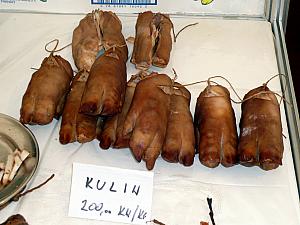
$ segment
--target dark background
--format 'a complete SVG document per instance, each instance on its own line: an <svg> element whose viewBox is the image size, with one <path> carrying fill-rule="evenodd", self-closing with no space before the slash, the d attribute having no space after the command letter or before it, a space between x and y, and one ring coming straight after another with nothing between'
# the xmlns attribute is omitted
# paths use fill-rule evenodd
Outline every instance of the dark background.
<svg viewBox="0 0 300 225"><path fill-rule="evenodd" d="M294 86L297 100L298 109L300 109L299 104L300 106L300 7L299 0L290 0L289 12L287 24L286 35L286 42L289 60L293 81Z"/></svg>

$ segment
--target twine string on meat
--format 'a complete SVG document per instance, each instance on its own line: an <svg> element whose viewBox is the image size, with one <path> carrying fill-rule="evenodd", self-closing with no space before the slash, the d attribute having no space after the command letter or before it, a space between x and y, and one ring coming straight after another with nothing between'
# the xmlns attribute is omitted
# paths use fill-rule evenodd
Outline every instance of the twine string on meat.
<svg viewBox="0 0 300 225"><path fill-rule="evenodd" d="M240 96L239 96L237 92L229 80L222 76L216 75L218 76L213 76L209 78L208 77L208 82L212 81L211 80L211 79L220 78L226 81L229 85L235 94L238 98L240 100L242 100ZM234 101L232 98L231 100L234 102Z"/></svg>
<svg viewBox="0 0 300 225"><path fill-rule="evenodd" d="M57 39L55 39L51 41L47 43L46 42L45 48L44 46L45 51L51 54L56 53L54 52L59 52L68 47L72 45L72 43L68 44L65 46L59 49L57 49L59 42L59 40ZM56 42L54 48L51 50L48 49L48 46L53 43Z"/></svg>
<svg viewBox="0 0 300 225"><path fill-rule="evenodd" d="M261 91L261 92L254 94L250 96L245 99L244 99L240 102L237 103L242 103L247 101L258 96L262 94L273 94L279 97L283 100L288 104L291 106L293 105L288 101L281 95L273 91Z"/></svg>
<svg viewBox="0 0 300 225"><path fill-rule="evenodd" d="M198 81L186 84L182 84L176 85L178 84L173 84L173 87L179 87L183 86L184 87L191 86L202 83L207 83L209 87L211 84L220 85L217 82L212 80L213 79L217 78L221 78L227 82L237 97L238 97L239 101L237 101L233 100L235 99L230 98L232 102L237 103L237 104L241 102L240 101L242 101L242 100L233 86L229 80L222 76L218 75L219 76L214 76L210 77L206 80ZM176 74L176 71L175 72Z"/></svg>
<svg viewBox="0 0 300 225"><path fill-rule="evenodd" d="M55 40L52 40L49 42L45 44L44 48L46 52L50 53L50 56L53 56L53 53L61 51L66 48L72 45L72 43L68 44L65 46L59 49L57 49L59 42L59 40L57 39L53 39ZM48 49L48 46L53 43L55 42L55 45L53 49L51 50ZM30 68L30 69L38 71L40 69L33 67ZM55 58L54 60L56 61ZM74 70L73 71L74 73Z"/></svg>
<svg viewBox="0 0 300 225"><path fill-rule="evenodd" d="M263 86L266 87L269 82L275 78L278 77L282 76L283 77L286 79L287 79L287 75L279 73L280 74L277 74L273 76L264 83ZM287 87L287 82L285 82L285 85L282 91L283 95L285 94L285 91ZM281 103L283 100L283 96L281 96L279 104L281 104Z"/></svg>
<svg viewBox="0 0 300 225"><path fill-rule="evenodd" d="M121 45L117 44L113 44L111 45L107 44L108 48L104 50L106 51L110 50L112 48L114 52L116 49L116 48L120 48L128 46L125 44L127 43Z"/></svg>
<svg viewBox="0 0 300 225"><path fill-rule="evenodd" d="M131 76L134 77L139 77L140 79L140 81L146 78L149 74L149 72L144 70L138 70L140 71L136 74Z"/></svg>
<svg viewBox="0 0 300 225"><path fill-rule="evenodd" d="M286 84L285 87L283 89L283 95L278 94L278 93L268 90L270 91L265 90L267 91L262 91L258 93L254 94L253 95L248 97L249 98L244 99L240 102L238 103L242 103L256 97L257 96L261 94L274 94L274 95L279 97L280 99L279 105L283 101L285 101L288 105L292 107L293 105L283 97L284 94L286 89ZM288 77L284 74L277 74L275 75L270 78L264 83L263 82L263 87L265 87L266 88L269 82L275 78L281 76L286 78Z"/></svg>
<svg viewBox="0 0 300 225"><path fill-rule="evenodd" d="M291 103L286 100L283 96L273 91L265 91L258 93L255 94L245 99L241 99L240 97L233 86L229 80L222 76L211 76L213 77L209 77L208 80L199 81L181 85L184 86L190 86L206 82L207 82L209 86L212 82L215 84L220 85L216 82L211 80L211 79L220 78L224 80L228 83L235 94L238 97L239 101L235 101L235 100L231 98L231 101L237 104L240 104L253 98L261 94L269 94L271 93L279 97L280 97L281 101L284 100L287 104L292 105ZM270 81L279 76L283 76L286 77L286 75L282 74L278 74L273 76L264 83L263 86L266 86ZM285 91L284 89L283 93Z"/></svg>
<svg viewBox="0 0 300 225"><path fill-rule="evenodd" d="M141 79L142 80L146 78L150 73L148 71L140 70L138 74L137 74Z"/></svg>

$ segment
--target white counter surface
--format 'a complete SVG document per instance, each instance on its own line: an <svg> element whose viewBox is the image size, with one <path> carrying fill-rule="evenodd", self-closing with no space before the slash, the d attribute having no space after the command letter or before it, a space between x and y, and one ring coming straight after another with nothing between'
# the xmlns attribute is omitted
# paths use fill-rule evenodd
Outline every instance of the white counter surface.
<svg viewBox="0 0 300 225"><path fill-rule="evenodd" d="M159 157L154 168L154 184L152 216L168 225L190 225L209 220L206 197L211 196L213 200L216 224L221 225L300 225L299 201L284 109L282 104L281 110L283 129L285 150L282 166L275 170L266 172L257 167L249 168L238 165L231 168L219 167L215 169L209 169L200 164L197 154L193 166L186 168L179 164L169 164ZM165 70L150 68L173 76L171 68L174 67L178 75L178 81L184 84L207 79L209 76L221 75L230 80L241 96L263 83L278 72L271 25L267 22L261 21L182 18L172 18L177 31L187 23L200 22L196 26L186 29L179 37L173 48L170 64ZM140 170L146 170L144 162L137 163L132 156L129 149L104 151L100 149L96 140L83 145L76 143L63 146L58 141L60 122L55 120L47 126L28 126L36 137L40 147L41 159L36 175L27 188L34 187L48 178L54 172L56 177L42 188L24 197L17 203L12 203L0 212L0 223L12 214L21 213L31 225L75 224L115 224L105 222L67 217L72 169L72 163L75 162ZM60 39L61 47L71 42L72 33L82 17L77 15L15 14L1 13L0 21L0 112L18 119L21 101L33 71L31 67L39 67L44 57L49 56L44 50L44 44L56 38ZM134 36L135 17L120 17L123 24L124 37ZM191 110L193 114L197 96L205 87L205 83L188 87L192 95ZM69 61L75 71L70 47L58 53ZM268 86L271 90L281 93L279 78L275 78ZM238 124L241 112L240 105L233 103ZM128 78L137 71L128 61ZM226 83L219 79L215 80L229 88ZM133 46L129 43L129 55ZM237 99L231 90L232 99Z"/></svg>

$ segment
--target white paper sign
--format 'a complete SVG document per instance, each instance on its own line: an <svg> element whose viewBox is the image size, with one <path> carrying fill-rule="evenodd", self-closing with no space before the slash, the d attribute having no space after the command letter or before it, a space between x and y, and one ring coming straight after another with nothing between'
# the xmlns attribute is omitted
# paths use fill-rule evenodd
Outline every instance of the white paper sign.
<svg viewBox="0 0 300 225"><path fill-rule="evenodd" d="M74 163L73 168L72 182L69 209L69 216L83 218L109 221L136 224L146 224L146 221L149 221L151 217L151 212L153 185L153 172L122 169L116 168Z"/></svg>

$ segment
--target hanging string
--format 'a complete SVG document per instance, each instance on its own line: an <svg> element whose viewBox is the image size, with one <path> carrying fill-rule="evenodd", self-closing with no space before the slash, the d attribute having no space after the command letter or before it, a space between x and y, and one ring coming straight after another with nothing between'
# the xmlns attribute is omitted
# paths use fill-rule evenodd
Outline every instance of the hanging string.
<svg viewBox="0 0 300 225"><path fill-rule="evenodd" d="M268 83L275 78L281 76L285 78L287 78L287 75L283 74L279 74L281 73L277 74L273 76L264 83L263 86L267 86Z"/></svg>
<svg viewBox="0 0 300 225"><path fill-rule="evenodd" d="M197 22L195 23L189 24L180 29L175 36L175 43L177 39L178 38L179 34L189 27L194 26L200 23Z"/></svg>
<svg viewBox="0 0 300 225"><path fill-rule="evenodd" d="M40 188L49 182L50 180L54 178L55 174L52 174L48 179L39 185L22 193L17 194L13 199L13 201L18 201L20 197L22 197L31 192L35 190Z"/></svg>
<svg viewBox="0 0 300 225"><path fill-rule="evenodd" d="M59 40L57 39L55 39L47 43L44 47L45 51L50 53L53 54L53 53L61 51L66 48L72 45L72 43L69 44L59 49L57 49L59 42ZM56 42L55 46L54 46L53 50L49 50L48 47L48 46L53 43Z"/></svg>

